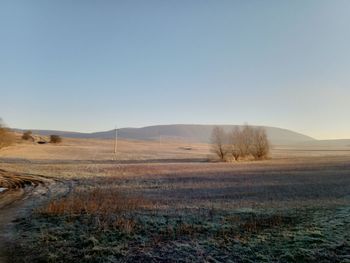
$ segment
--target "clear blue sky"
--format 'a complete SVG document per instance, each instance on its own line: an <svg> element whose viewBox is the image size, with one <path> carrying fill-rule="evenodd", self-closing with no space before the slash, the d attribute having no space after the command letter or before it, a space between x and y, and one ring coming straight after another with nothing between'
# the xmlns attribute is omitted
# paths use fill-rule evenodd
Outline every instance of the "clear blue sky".
<svg viewBox="0 0 350 263"><path fill-rule="evenodd" d="M158 124L183 123L236 124L248 123L288 128L319 138L350 138L350 1L333 0L247 1L201 0L117 1L61 0L57 1L39 0L28 1L4 0L0 3L0 115L11 127L70 130L77 131L94 131L110 129L116 124L120 127L136 127Z"/></svg>

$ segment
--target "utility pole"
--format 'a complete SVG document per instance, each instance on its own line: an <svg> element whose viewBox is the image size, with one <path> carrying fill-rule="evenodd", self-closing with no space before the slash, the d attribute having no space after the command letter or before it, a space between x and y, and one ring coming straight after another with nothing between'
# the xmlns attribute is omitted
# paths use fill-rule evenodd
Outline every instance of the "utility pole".
<svg viewBox="0 0 350 263"><path fill-rule="evenodd" d="M114 160L117 160L117 154L118 138L118 130L116 125L115 130L115 136L114 151Z"/></svg>
<svg viewBox="0 0 350 263"><path fill-rule="evenodd" d="M161 136L162 138L161 131L158 129L159 145L159 147L161 147L162 141Z"/></svg>

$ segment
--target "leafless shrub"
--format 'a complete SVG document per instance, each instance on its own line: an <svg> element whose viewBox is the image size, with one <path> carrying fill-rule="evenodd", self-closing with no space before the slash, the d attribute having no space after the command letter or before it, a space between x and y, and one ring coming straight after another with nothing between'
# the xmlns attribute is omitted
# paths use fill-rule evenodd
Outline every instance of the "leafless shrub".
<svg viewBox="0 0 350 263"><path fill-rule="evenodd" d="M253 157L257 160L259 160L267 158L268 155L270 150L270 146L265 129L261 128L255 128L253 134L253 138L252 136L253 141L251 149L251 153Z"/></svg>
<svg viewBox="0 0 350 263"><path fill-rule="evenodd" d="M253 136L254 132L253 128L247 125L246 124L243 128L239 128L237 127L231 132L230 139L230 150L231 154L236 161L240 158L245 158L249 156L250 155L253 142Z"/></svg>
<svg viewBox="0 0 350 263"><path fill-rule="evenodd" d="M211 139L212 146L211 151L216 154L219 158L221 160L225 160L225 158L228 152L227 145L226 140L227 142L227 136L223 128L217 126L215 127L214 127L212 132Z"/></svg>
<svg viewBox="0 0 350 263"><path fill-rule="evenodd" d="M268 139L266 133L265 129L258 127L253 127L246 125L242 128L236 128L232 131L229 139L230 143L230 152L232 156L235 160L242 158L254 157L256 159L263 159L267 157L269 153L270 147Z"/></svg>
<svg viewBox="0 0 350 263"><path fill-rule="evenodd" d="M6 127L5 126L0 118L0 149L11 145L15 142L15 136L11 130Z"/></svg>
<svg viewBox="0 0 350 263"><path fill-rule="evenodd" d="M50 135L50 143L61 143L62 142L62 138L58 135Z"/></svg>
<svg viewBox="0 0 350 263"><path fill-rule="evenodd" d="M24 140L34 140L32 136L32 131L27 131L23 133L22 138Z"/></svg>
<svg viewBox="0 0 350 263"><path fill-rule="evenodd" d="M230 152L232 156L235 160L237 160L241 157L244 157L245 155L245 147L243 143L242 131L237 127L231 132L230 136L229 141L230 139Z"/></svg>
<svg viewBox="0 0 350 263"><path fill-rule="evenodd" d="M250 126L246 125L245 125L242 130L241 133L241 156L244 157L249 156L251 153L253 147L254 141L253 142L254 132L254 128Z"/></svg>

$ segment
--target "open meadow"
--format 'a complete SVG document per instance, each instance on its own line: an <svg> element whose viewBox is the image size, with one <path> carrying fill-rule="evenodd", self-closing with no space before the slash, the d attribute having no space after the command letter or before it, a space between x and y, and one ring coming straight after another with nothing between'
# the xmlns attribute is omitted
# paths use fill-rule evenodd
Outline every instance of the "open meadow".
<svg viewBox="0 0 350 263"><path fill-rule="evenodd" d="M0 167L4 173L13 173L20 178L32 177L38 180L30 192L11 202L5 199L6 192L0 194L1 217L4 223L7 214L15 208L26 207L11 226L2 230L7 232L7 237L1 237L0 241L8 243L3 258L11 258L11 262L350 262L350 149L317 149L285 147L274 147L270 159L262 161L246 161L227 163L213 161L208 144L189 144L173 141L158 142L132 141L119 141L117 160L113 160L113 140L65 139L60 145L41 145L25 142L3 149L0 153Z"/></svg>
<svg viewBox="0 0 350 263"><path fill-rule="evenodd" d="M266 1L207 1L195 0L183 1L145 0L123 1L50 1L4 0L0 5L0 263L298 263L350 263L350 77L350 0Z"/></svg>

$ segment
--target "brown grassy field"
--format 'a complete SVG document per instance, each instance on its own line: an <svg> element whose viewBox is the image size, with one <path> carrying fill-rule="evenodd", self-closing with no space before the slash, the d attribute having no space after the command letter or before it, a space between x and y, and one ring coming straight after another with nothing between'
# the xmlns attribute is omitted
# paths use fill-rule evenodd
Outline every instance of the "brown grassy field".
<svg viewBox="0 0 350 263"><path fill-rule="evenodd" d="M64 138L63 142L59 144L48 144L39 145L35 143L20 141L15 145L2 150L0 157L5 158L18 158L34 160L90 160L94 161L99 160L113 160L114 140L82 139L74 139ZM209 153L209 146L206 144L191 144L180 141L144 141L118 140L118 159L123 160L165 159L170 158L207 158Z"/></svg>
<svg viewBox="0 0 350 263"><path fill-rule="evenodd" d="M6 149L0 153L0 167L7 171L58 179L73 186L70 191L55 195L34 206L25 218L18 219L13 236L13 244L9 251L12 262L317 262L350 262L350 152L340 149L315 149L295 147L274 147L271 159L263 161L224 163L205 161L211 158L208 145L202 144L187 145L180 142L151 142L121 141L118 146L118 161L113 161L113 142L108 140L81 140L65 139L61 145L39 145L24 143Z"/></svg>

